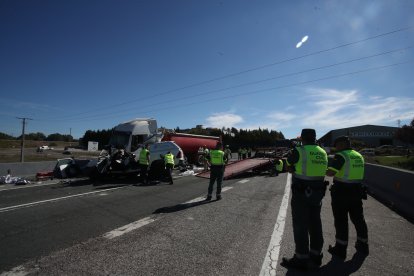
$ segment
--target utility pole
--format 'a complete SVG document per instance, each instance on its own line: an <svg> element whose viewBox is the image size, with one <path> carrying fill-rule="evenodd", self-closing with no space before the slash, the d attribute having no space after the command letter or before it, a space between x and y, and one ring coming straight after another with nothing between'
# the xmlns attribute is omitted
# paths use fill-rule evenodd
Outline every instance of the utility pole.
<svg viewBox="0 0 414 276"><path fill-rule="evenodd" d="M25 130L26 120L34 120L30 118L24 118L26 117L20 118L22 117L15 117L18 119L22 120L22 128L21 143L21 147L20 162L23 163L24 161L24 150L25 134Z"/></svg>
<svg viewBox="0 0 414 276"><path fill-rule="evenodd" d="M401 120L399 119L397 120L398 128L402 127L401 126Z"/></svg>

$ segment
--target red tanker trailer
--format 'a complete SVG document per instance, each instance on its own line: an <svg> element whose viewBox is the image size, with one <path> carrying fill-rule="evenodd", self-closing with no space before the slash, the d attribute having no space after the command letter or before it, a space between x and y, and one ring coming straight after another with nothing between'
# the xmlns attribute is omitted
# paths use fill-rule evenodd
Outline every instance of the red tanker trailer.
<svg viewBox="0 0 414 276"><path fill-rule="evenodd" d="M184 154L187 158L188 162L194 164L199 163L199 149L204 146L207 146L208 149L215 149L217 142L221 142L221 138L216 136L207 136L190 134L180 133L167 133L163 135L162 141L172 141L176 143L183 150Z"/></svg>

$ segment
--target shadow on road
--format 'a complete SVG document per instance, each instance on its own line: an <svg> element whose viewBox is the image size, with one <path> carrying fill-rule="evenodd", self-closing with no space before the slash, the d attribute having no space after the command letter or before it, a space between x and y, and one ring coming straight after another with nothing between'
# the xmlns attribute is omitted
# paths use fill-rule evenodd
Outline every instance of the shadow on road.
<svg viewBox="0 0 414 276"><path fill-rule="evenodd" d="M294 269L288 269L286 275L292 276L295 275L328 275L343 276L347 276L352 274L359 270L364 262L367 256L357 253L355 253L351 259L345 262L335 257L333 257L327 264L323 266L318 269L307 271L302 271Z"/></svg>
<svg viewBox="0 0 414 276"><path fill-rule="evenodd" d="M163 207L158 209L153 212L153 214L166 213L171 213L181 211L190 208L211 203L215 201L212 201L211 201L204 200L200 201L189 203L178 204L173 206Z"/></svg>

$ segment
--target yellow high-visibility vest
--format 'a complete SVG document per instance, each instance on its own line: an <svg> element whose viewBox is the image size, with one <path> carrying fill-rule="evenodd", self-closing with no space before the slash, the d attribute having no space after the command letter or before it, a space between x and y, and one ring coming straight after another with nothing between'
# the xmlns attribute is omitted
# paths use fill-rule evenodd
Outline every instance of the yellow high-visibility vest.
<svg viewBox="0 0 414 276"><path fill-rule="evenodd" d="M144 148L143 148L140 153L139 158L139 164L145 165L149 165L148 158L147 160L147 155L149 152L149 150L148 150Z"/></svg>
<svg viewBox="0 0 414 276"><path fill-rule="evenodd" d="M167 154L169 153L165 154L164 158L165 164L170 164L174 165L174 155L171 153Z"/></svg>
<svg viewBox="0 0 414 276"><path fill-rule="evenodd" d="M364 159L362 155L356 151L351 149L349 149L336 153L344 158L345 162L341 169L337 173L333 179L341 182L350 183L359 183L363 181L364 175Z"/></svg>
<svg viewBox="0 0 414 276"><path fill-rule="evenodd" d="M220 150L211 150L210 153L210 163L213 165L224 165L224 152Z"/></svg>
<svg viewBox="0 0 414 276"><path fill-rule="evenodd" d="M295 165L295 169L294 176L297 178L307 180L323 180L325 176L327 168L328 160L326 152L320 147L316 145L304 145L295 148L299 153L299 160Z"/></svg>

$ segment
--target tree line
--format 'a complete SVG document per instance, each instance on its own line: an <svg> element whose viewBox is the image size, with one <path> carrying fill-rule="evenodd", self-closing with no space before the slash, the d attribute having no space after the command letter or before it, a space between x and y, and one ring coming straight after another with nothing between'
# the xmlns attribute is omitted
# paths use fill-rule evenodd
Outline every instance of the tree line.
<svg viewBox="0 0 414 276"><path fill-rule="evenodd" d="M197 126L194 128L181 130L178 126L174 131L176 132L192 134L200 135L204 135L217 136L221 137L224 145L229 145L232 150L236 150L241 147L248 147L252 148L263 147L268 147L275 146L276 141L285 139L285 138L282 132L274 130L262 129L260 128L252 130L248 129L226 128L202 128L202 126Z"/></svg>
<svg viewBox="0 0 414 276"><path fill-rule="evenodd" d="M71 135L56 133L51 134L46 136L44 133L40 132L35 132L37 133L31 133L25 134L25 139L27 140L40 141L59 141L70 142L75 141ZM0 132L0 139L9 140L19 140L21 139L21 135L17 137L16 137Z"/></svg>
<svg viewBox="0 0 414 276"><path fill-rule="evenodd" d="M247 130L232 128L203 128L201 125L190 129L181 129L178 127L173 130L168 130L163 127L160 128L161 131L173 131L183 133L212 136L217 136L221 137L224 145L230 145L232 150L236 150L240 147L249 147L253 148L274 146L276 140L285 139L283 133L278 131L265 129ZM86 147L88 141L93 141L98 142L100 148L108 144L112 133L113 129L107 129L105 130L87 130L84 135L80 140L82 146Z"/></svg>
<svg viewBox="0 0 414 276"><path fill-rule="evenodd" d="M409 125L404 125L400 128L397 131L395 135L396 138L401 141L408 144L414 145L414 119L412 119Z"/></svg>

